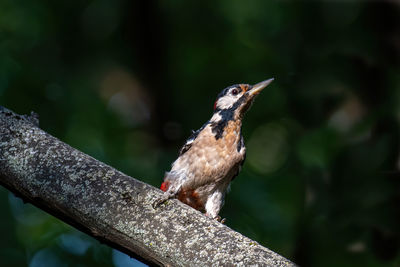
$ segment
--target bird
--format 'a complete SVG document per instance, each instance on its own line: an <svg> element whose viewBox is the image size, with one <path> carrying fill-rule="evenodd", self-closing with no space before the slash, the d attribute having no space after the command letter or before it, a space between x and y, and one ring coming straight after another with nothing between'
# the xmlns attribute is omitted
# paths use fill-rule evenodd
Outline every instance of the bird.
<svg viewBox="0 0 400 267"><path fill-rule="evenodd" d="M153 203L153 207L157 207L169 199L176 198L182 202L204 213L208 217L221 221L221 217L218 215L224 203L225 195L230 186L231 181L239 174L246 157L246 150L241 128L244 115L251 106L256 96L275 79L272 78L253 85L245 84L235 84L224 89L219 93L215 102L212 117L197 130L193 132L180 150L178 157L173 163L170 171L166 172L160 188L165 193Z"/></svg>

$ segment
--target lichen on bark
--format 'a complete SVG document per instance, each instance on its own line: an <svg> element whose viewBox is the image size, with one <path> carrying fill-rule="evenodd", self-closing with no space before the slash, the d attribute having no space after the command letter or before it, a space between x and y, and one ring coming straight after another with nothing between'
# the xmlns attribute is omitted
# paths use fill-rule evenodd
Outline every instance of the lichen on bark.
<svg viewBox="0 0 400 267"><path fill-rule="evenodd" d="M154 210L151 204L162 195L161 191L129 176L73 148L38 128L38 117L34 113L22 116L0 106L0 183L18 196L105 243L151 265L194 266L295 266L290 261L224 225L175 200L170 200Z"/></svg>

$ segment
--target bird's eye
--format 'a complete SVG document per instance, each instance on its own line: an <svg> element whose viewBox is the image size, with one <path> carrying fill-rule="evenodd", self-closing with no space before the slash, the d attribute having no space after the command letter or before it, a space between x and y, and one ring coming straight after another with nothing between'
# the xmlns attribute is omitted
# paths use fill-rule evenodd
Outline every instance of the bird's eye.
<svg viewBox="0 0 400 267"><path fill-rule="evenodd" d="M237 89L233 89L231 92L232 95L237 95L239 93Z"/></svg>

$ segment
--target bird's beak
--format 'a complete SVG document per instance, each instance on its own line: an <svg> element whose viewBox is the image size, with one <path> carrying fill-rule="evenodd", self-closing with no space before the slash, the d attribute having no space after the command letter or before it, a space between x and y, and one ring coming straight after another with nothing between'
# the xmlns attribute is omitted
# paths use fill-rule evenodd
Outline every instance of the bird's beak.
<svg viewBox="0 0 400 267"><path fill-rule="evenodd" d="M254 96L258 94L274 80L274 78L272 78L261 82L254 85L253 86L248 92L248 93L250 96Z"/></svg>

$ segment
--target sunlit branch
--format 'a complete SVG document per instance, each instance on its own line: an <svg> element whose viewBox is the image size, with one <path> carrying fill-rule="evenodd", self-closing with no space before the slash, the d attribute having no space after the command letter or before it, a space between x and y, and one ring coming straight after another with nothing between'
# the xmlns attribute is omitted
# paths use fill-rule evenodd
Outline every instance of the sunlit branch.
<svg viewBox="0 0 400 267"><path fill-rule="evenodd" d="M97 160L73 148L38 128L38 119L34 116L21 116L0 106L0 183L18 196L99 240L151 265L192 266L247 266L251 265L266 266L293 266L294 264L277 254L222 224L175 200L171 200L154 210L151 204L162 195L161 191L149 185L132 178Z"/></svg>

